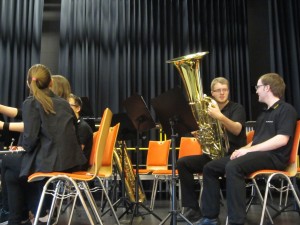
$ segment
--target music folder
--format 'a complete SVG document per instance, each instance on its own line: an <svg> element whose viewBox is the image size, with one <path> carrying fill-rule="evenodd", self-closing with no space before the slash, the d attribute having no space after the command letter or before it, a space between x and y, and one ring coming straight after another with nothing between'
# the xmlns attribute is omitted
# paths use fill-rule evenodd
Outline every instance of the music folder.
<svg viewBox="0 0 300 225"><path fill-rule="evenodd" d="M174 130L178 135L183 136L191 135L190 132L197 130L198 126L196 121L193 115L191 108L188 103L180 88L174 88L160 95L155 98L151 99L151 104L155 111L162 126L163 130L166 134L169 139L171 135L170 119L174 121Z"/></svg>
<svg viewBox="0 0 300 225"><path fill-rule="evenodd" d="M153 128L155 128L156 125L145 102L142 96L137 94L135 94L127 98L124 102L124 106L127 112L128 116L131 120L134 126L138 132L142 132L147 131Z"/></svg>

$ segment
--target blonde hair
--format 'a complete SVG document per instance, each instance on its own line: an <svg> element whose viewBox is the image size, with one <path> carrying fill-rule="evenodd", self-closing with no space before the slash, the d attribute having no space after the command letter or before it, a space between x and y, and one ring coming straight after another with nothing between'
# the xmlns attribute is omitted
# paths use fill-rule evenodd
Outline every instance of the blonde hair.
<svg viewBox="0 0 300 225"><path fill-rule="evenodd" d="M52 85L51 90L57 95L67 100L68 100L69 96L71 93L71 87L69 82L64 76L60 75L52 75Z"/></svg>
<svg viewBox="0 0 300 225"><path fill-rule="evenodd" d="M222 77L217 77L213 79L211 83L211 91L213 91L214 86L218 83L220 83L224 85L228 85L227 86L229 90L229 82L226 78Z"/></svg>
<svg viewBox="0 0 300 225"><path fill-rule="evenodd" d="M50 113L55 114L54 108L52 100L49 95L50 91L49 86L51 82L51 73L49 69L45 66L41 64L36 64L31 67L28 71L27 80L31 92L33 96L42 106L45 112L48 114Z"/></svg>

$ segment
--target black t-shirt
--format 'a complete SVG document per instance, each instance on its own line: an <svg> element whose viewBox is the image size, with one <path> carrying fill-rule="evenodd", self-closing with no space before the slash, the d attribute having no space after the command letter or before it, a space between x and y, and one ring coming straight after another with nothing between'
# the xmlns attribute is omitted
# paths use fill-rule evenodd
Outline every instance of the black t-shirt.
<svg viewBox="0 0 300 225"><path fill-rule="evenodd" d="M268 109L264 110L257 119L256 124L254 128L255 132L252 145L258 144L263 142L279 134L283 135L287 135L291 137L288 142L288 144L270 152L275 158L273 157L274 160L278 160L283 163L287 163L289 159L294 135L297 118L297 113L293 106L279 99L273 106Z"/></svg>
<svg viewBox="0 0 300 225"><path fill-rule="evenodd" d="M230 101L229 102L221 111L226 117L233 121L238 122L242 125L242 129L239 135L237 136L227 131L228 138L230 146L228 153L230 154L235 150L240 148L246 145L246 134L245 129L246 115L244 107L241 104Z"/></svg>
<svg viewBox="0 0 300 225"><path fill-rule="evenodd" d="M93 133L92 129L87 122L85 122L81 117L78 121L77 126L77 131L80 144L85 146L84 147L83 152L85 156L88 160L87 164L84 166L88 166L88 164L90 156L93 143Z"/></svg>

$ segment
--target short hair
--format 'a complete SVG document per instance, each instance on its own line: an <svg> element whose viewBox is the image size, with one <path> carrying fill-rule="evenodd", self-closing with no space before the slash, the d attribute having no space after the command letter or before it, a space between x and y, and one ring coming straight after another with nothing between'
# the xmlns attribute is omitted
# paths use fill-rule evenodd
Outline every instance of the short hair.
<svg viewBox="0 0 300 225"><path fill-rule="evenodd" d="M281 98L284 96L285 88L286 87L285 83L283 79L279 74L275 73L268 73L263 75L258 79L260 79L263 85L269 85L272 92L274 96L279 97L277 98Z"/></svg>
<svg viewBox="0 0 300 225"><path fill-rule="evenodd" d="M224 85L227 85L229 89L229 82L226 78L222 77L217 77L213 79L211 83L211 91L213 91L214 86L218 83L220 83Z"/></svg>
<svg viewBox="0 0 300 225"><path fill-rule="evenodd" d="M69 98L70 98L74 99L75 105L80 107L81 109L82 105L82 101L81 98L71 93L69 96Z"/></svg>

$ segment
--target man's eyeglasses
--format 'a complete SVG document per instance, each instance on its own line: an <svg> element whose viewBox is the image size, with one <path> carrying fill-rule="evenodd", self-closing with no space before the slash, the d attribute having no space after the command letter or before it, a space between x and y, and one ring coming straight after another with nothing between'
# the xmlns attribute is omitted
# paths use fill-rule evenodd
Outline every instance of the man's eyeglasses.
<svg viewBox="0 0 300 225"><path fill-rule="evenodd" d="M254 86L256 91L257 89L258 91L258 88L262 86L267 86L265 85L258 85Z"/></svg>
<svg viewBox="0 0 300 225"><path fill-rule="evenodd" d="M215 92L219 93L224 92L222 93L228 92L228 89L226 88L222 89L217 89L212 91Z"/></svg>

